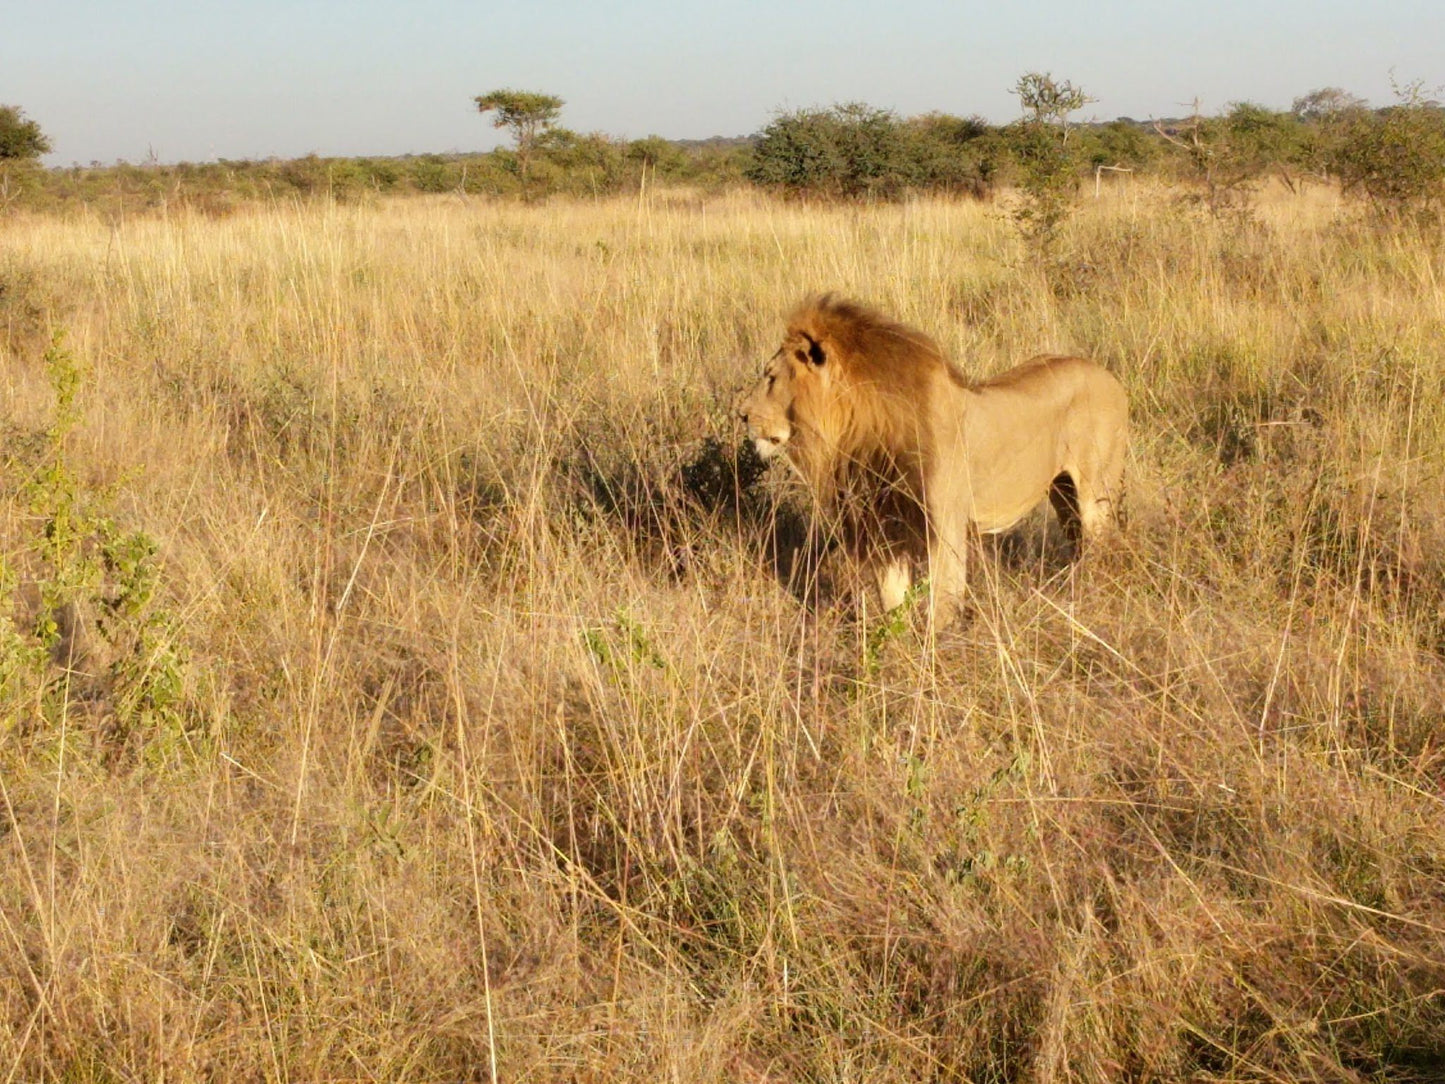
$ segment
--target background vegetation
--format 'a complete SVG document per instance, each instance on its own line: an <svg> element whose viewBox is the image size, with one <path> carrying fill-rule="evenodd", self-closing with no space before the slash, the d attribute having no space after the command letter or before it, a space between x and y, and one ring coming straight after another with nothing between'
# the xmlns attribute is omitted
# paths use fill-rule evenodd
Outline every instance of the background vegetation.
<svg viewBox="0 0 1445 1084"><path fill-rule="evenodd" d="M50 147L39 126L12 107L0 107L0 208L91 209L111 216L186 208L223 216L248 203L298 199L356 202L407 193L540 199L560 195L600 197L643 190L649 184L684 184L712 194L750 184L794 198L890 201L913 195L1020 193L1014 219L1038 249L1046 249L1083 189L1130 178L1156 178L1220 215L1245 212L1260 186L1277 181L1292 189L1305 180L1335 183L1383 216L1434 222L1445 194L1445 112L1418 81L1396 87L1396 103L1376 110L1336 87L1311 91L1281 112L1250 102L1232 103L1217 115L1154 121L1079 122L1077 114L1091 101L1083 90L1045 73L1030 72L1019 79L1020 119L996 127L981 118L932 113L908 118L858 102L780 112L754 137L675 142L652 136L637 141L574 132L559 124L565 103L551 94L504 89L476 97L475 106L511 135L514 146L489 153L163 165L153 163L40 170L33 160Z"/></svg>
<svg viewBox="0 0 1445 1084"><path fill-rule="evenodd" d="M1136 180L1084 201L1059 226L1053 263L1033 261L1009 218L971 199L815 203L656 188L614 200L272 199L222 215L186 194L160 215L44 214L12 206L0 234L0 1066L8 1079L773 1080L1426 1080L1445 1069L1445 485L1445 258L1436 232L1381 221L1328 185L1277 183L1253 196L1249 216L1181 211L1173 188ZM862 295L934 334L980 378L1040 349L1084 351L1118 372L1134 402L1128 526L1119 547L1071 571L1042 517L987 551L974 570L971 616L928 646L910 613L882 622L850 604L846 569L825 561L816 591L796 547L808 508L742 450L727 405L774 346L787 305L822 287ZM341 162L208 167L261 185L289 168L332 178ZM148 183L158 170L46 175L47 186ZM944 117L911 126L965 149L992 137ZM585 138L537 157L593 152Z"/></svg>

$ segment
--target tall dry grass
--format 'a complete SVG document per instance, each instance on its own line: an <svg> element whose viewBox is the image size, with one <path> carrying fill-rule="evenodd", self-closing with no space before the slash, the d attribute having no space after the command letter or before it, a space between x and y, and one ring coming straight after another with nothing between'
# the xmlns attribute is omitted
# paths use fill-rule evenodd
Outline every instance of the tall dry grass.
<svg viewBox="0 0 1445 1084"><path fill-rule="evenodd" d="M1137 186L1082 208L1053 267L1028 263L998 209L964 202L828 209L660 193L645 201L508 206L446 199L261 209L227 218L10 218L1 223L0 581L9 604L0 739L0 1079L771 1080L1424 1080L1445 1071L1445 500L1445 260L1437 239L1372 231L1321 191L1269 201L1251 221L1213 222ZM1042 349L1088 352L1121 375L1135 405L1129 524L1118 548L1069 569L1037 517L975 568L970 615L927 650L918 627L871 620L843 601L804 606L779 577L799 516L781 476L751 484L727 403L770 351L789 303L819 288L853 293L929 330L976 376ZM79 367L75 426L55 426L56 377ZM58 512L80 527L62 556ZM42 363L53 326L69 335ZM35 632L59 599L56 631Z"/></svg>

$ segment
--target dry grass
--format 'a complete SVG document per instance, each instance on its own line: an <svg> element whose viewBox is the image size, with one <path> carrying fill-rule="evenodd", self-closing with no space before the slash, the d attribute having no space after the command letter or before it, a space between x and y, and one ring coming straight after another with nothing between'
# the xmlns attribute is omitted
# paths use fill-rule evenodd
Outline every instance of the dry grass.
<svg viewBox="0 0 1445 1084"><path fill-rule="evenodd" d="M942 201L867 209L782 206L741 197L507 206L444 199L131 221L13 218L0 225L0 578L15 621L0 646L0 1080L242 1079L527 1080L1398 1080L1445 1072L1445 499L1445 255L1432 239L1379 234L1349 221L1326 191L1270 201L1252 225L1198 219L1147 188L1119 188L1069 227L1067 260L1045 273L1025 263L997 209ZM977 572L972 616L925 652L917 628L876 628L847 606L803 608L772 569L787 485L772 477L733 500L731 397L769 352L788 304L821 287L857 294L929 330L979 376L1042 348L1086 351L1118 372L1136 404L1130 525L1121 548L1069 571L1035 519ZM83 371L76 427L49 438L56 398L40 356L56 324ZM31 630L57 605L64 619L49 640ZM80 527L68 551L55 533L58 512Z"/></svg>

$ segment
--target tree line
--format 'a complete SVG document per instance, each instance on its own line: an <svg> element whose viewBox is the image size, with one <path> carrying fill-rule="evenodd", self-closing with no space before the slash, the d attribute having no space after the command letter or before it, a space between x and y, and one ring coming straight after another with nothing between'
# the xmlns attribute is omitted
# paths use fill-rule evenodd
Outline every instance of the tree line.
<svg viewBox="0 0 1445 1084"><path fill-rule="evenodd" d="M32 163L51 146L38 124L13 105L0 107L0 201L33 204L125 199L142 206L174 199L205 205L297 194L324 194L340 200L387 192L451 192L535 198L556 194L611 194L665 181L723 188L748 183L792 198L890 200L916 193L953 193L983 198L1004 186L1025 193L1019 223L1026 233L1047 238L1082 187L1128 176L1158 176L1179 185L1215 213L1239 209L1267 178L1293 188L1308 178L1331 180L1386 214L1436 214L1445 200L1445 112L1418 83L1396 86L1396 102L1379 109L1336 87L1310 91L1281 111L1250 102L1233 103L1218 113L1147 121L1080 122L1074 118L1093 100L1080 88L1046 73L1030 72L1018 80L1019 118L999 126L979 117L933 112L907 117L859 102L781 112L753 137L679 143L653 136L634 141L574 132L559 123L565 102L555 95L502 88L474 98L477 110L511 135L511 145L485 154L424 155L400 158L340 158L102 167L38 170Z"/></svg>

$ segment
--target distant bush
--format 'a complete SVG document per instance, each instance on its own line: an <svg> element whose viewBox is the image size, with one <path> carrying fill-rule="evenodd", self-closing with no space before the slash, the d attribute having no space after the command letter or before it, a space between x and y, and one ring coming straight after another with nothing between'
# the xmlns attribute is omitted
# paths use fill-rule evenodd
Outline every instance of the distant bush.
<svg viewBox="0 0 1445 1084"><path fill-rule="evenodd" d="M910 175L917 186L934 191L959 193L979 197L987 195L998 175L1007 151L993 127L979 117L961 117L935 112L911 118L905 122L904 129L911 161Z"/></svg>
<svg viewBox="0 0 1445 1084"><path fill-rule="evenodd" d="M656 175L680 175L685 172L687 165L687 156L683 150L674 143L655 135L651 135L645 138L633 141L628 144L624 153L628 161L650 169Z"/></svg>
<svg viewBox="0 0 1445 1084"><path fill-rule="evenodd" d="M1285 111L1274 111L1253 102L1233 103L1222 121L1225 139L1236 170L1242 174L1258 177L1273 173L1293 189L1295 169L1304 161L1305 138L1303 126L1293 113Z"/></svg>
<svg viewBox="0 0 1445 1084"><path fill-rule="evenodd" d="M547 191L580 194L605 194L620 190L634 173L640 173L640 165L629 162L624 153L625 143L597 133L582 135L559 127L551 131L541 141L539 161L534 166L533 183Z"/></svg>
<svg viewBox="0 0 1445 1084"><path fill-rule="evenodd" d="M1391 215L1425 214L1434 217L1445 200L1445 110L1436 102L1425 100L1420 83L1413 83L1397 89L1398 104L1374 113L1354 109L1340 122L1338 134L1328 159L1345 192L1366 198L1378 211Z"/></svg>
<svg viewBox="0 0 1445 1084"><path fill-rule="evenodd" d="M1250 198L1260 180L1272 172L1293 189L1295 171L1308 167L1310 142L1307 130L1294 113L1272 111L1252 102L1233 103L1226 113L1211 118L1196 114L1167 128L1159 124L1156 129L1171 149L1170 164L1176 176L1193 187L1195 197L1214 214L1247 212Z"/></svg>
<svg viewBox="0 0 1445 1084"><path fill-rule="evenodd" d="M915 165L903 125L892 112L857 103L846 103L823 109L802 110L781 114L762 132L746 175L749 180L764 187L789 193L839 197L895 197L915 179Z"/></svg>
<svg viewBox="0 0 1445 1084"><path fill-rule="evenodd" d="M990 191L1008 156L996 130L979 117L964 118L936 112L901 120L894 113L858 103L849 103L779 114L755 143L743 176L754 184L782 193L823 197L894 199L911 190L960 193L981 197Z"/></svg>
<svg viewBox="0 0 1445 1084"><path fill-rule="evenodd" d="M249 203L285 199L359 201L385 194L447 194L534 199L557 195L602 196L670 182L714 190L749 184L789 197L892 200L917 191L983 197L1004 185L1020 194L1014 219L1027 239L1047 244L1069 213L1084 181L1106 169L1161 175L1184 184L1189 197L1217 213L1247 213L1254 191L1271 176L1294 188L1303 175L1333 180L1383 213L1434 215L1445 201L1445 112L1414 84L1399 91L1399 104L1377 112L1337 87L1313 91L1280 112L1252 102L1235 102L1219 115L1140 122L1125 117L1103 123L1074 123L1069 116L1089 100L1076 87L1045 74L1027 73L1015 87L1023 108L1019 121L997 128L981 118L932 112L906 118L859 102L778 113L756 137L675 142L653 134L636 141L571 131L543 116L526 136L526 153L510 147L479 154L432 154L391 158L307 158L140 165L125 163L45 170L32 158L6 157L6 122L39 132L12 107L0 107L0 208L48 210L77 205L111 216L186 208L207 215L229 214Z"/></svg>
<svg viewBox="0 0 1445 1084"><path fill-rule="evenodd" d="M1149 171L1157 165L1163 153L1161 142L1157 135L1138 123L1123 118L1100 125L1076 128L1079 157L1092 169L1111 167L1140 172Z"/></svg>

